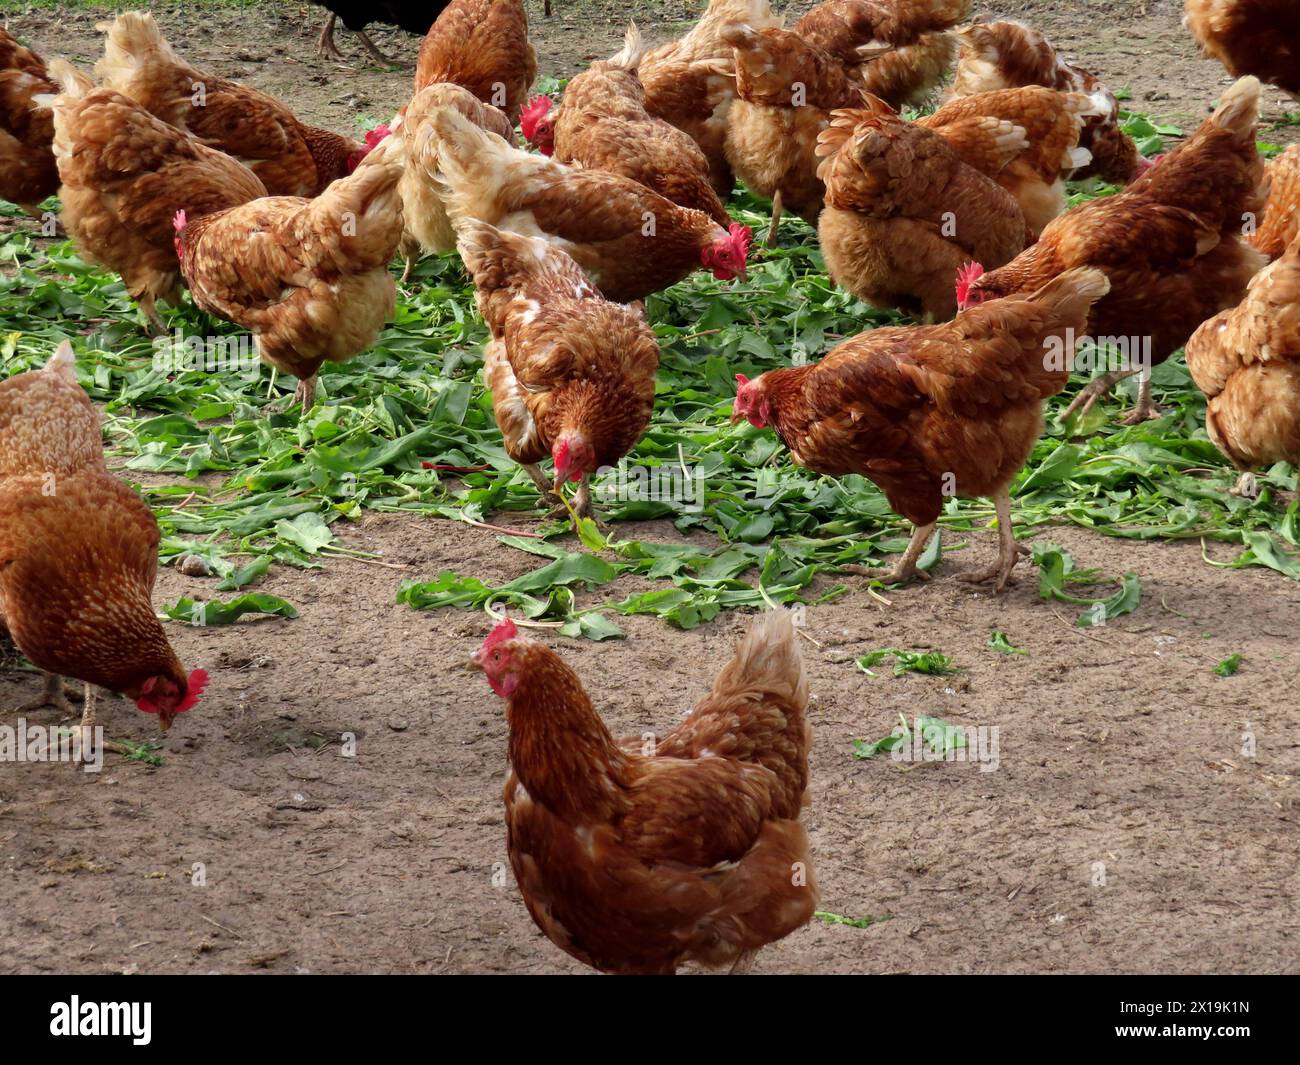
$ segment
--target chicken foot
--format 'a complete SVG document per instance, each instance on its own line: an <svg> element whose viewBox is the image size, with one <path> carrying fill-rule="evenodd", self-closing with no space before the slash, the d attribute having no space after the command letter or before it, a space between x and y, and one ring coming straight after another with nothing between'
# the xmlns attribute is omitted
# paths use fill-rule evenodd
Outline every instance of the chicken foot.
<svg viewBox="0 0 1300 1065"><path fill-rule="evenodd" d="M65 715L73 712L67 695L76 693L76 687L65 684L60 674L44 673L42 694L20 705L15 712L22 714L46 707L53 707Z"/></svg>
<svg viewBox="0 0 1300 1065"><path fill-rule="evenodd" d="M1012 571L1021 556L1030 554L1030 549L1016 542L1013 532L1009 493L1005 487L993 496L999 524L999 553L996 561L984 569L960 575L959 579L968 583L982 583L996 579L995 591L1001 593L1012 581Z"/></svg>
<svg viewBox="0 0 1300 1065"><path fill-rule="evenodd" d="M317 56L343 61L344 57L338 48L334 36L334 32L338 14L331 12L323 26L317 42Z"/></svg>
<svg viewBox="0 0 1300 1065"><path fill-rule="evenodd" d="M1086 414L1099 397L1108 393L1116 383L1135 374L1138 370L1122 370L1109 372L1096 378L1081 390L1063 413L1063 418L1068 418L1078 410L1081 417Z"/></svg>
<svg viewBox="0 0 1300 1065"><path fill-rule="evenodd" d="M914 577L927 582L930 578L930 574L917 568L916 563L934 533L935 522L922 526L916 526L904 555L896 567L885 576L881 576L878 568L853 565L841 567L842 571L878 579L885 584L900 584L905 583Z"/></svg>
<svg viewBox="0 0 1300 1065"><path fill-rule="evenodd" d="M152 338L168 336L168 329L157 310L154 297L147 293L139 297L137 303L146 320L146 332Z"/></svg>
<svg viewBox="0 0 1300 1065"><path fill-rule="evenodd" d="M542 502L554 501L558 503L558 499L551 484L536 464L521 463L522 467L527 473L537 487L542 498Z"/></svg>
<svg viewBox="0 0 1300 1065"><path fill-rule="evenodd" d="M1127 425L1135 425L1147 420L1157 419L1165 413L1164 409L1156 405L1152 399L1151 392L1151 371L1148 366L1141 371L1138 400L1133 410L1121 419L1121 423Z"/></svg>
<svg viewBox="0 0 1300 1065"><path fill-rule="evenodd" d="M1241 473L1237 482L1233 488L1229 490L1229 494L1243 498L1253 500L1258 498L1259 490L1255 474L1249 470Z"/></svg>

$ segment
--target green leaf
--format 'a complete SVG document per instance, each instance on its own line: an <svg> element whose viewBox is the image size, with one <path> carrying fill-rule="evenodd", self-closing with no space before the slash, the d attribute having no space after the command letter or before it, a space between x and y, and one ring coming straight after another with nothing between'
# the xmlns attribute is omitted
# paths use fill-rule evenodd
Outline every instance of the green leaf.
<svg viewBox="0 0 1300 1065"><path fill-rule="evenodd" d="M1239 670L1242 659L1242 655L1238 653L1234 653L1220 662L1214 667L1213 672L1216 676L1223 677L1227 677L1235 675Z"/></svg>
<svg viewBox="0 0 1300 1065"><path fill-rule="evenodd" d="M1005 654L1028 655L1028 651L1012 645L1006 633L994 629L988 642L988 647Z"/></svg>
<svg viewBox="0 0 1300 1065"><path fill-rule="evenodd" d="M173 604L163 607L163 611L169 618L198 626L225 625L233 623L246 614L252 613L279 616L291 619L299 616L296 608L282 598L265 593L248 593L228 601L217 600L195 601L189 597L182 597Z"/></svg>

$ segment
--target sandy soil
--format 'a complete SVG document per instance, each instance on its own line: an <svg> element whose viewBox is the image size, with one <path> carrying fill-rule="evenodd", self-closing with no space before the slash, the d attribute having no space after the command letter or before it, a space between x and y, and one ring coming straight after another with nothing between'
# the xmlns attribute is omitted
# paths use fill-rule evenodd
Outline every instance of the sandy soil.
<svg viewBox="0 0 1300 1065"><path fill-rule="evenodd" d="M997 598L950 579L992 554L992 535L948 556L937 581L898 592L887 609L860 591L808 612L806 656L815 696L812 806L806 812L825 910L890 919L866 929L815 923L761 954L758 972L1274 972L1300 969L1295 916L1300 898L1300 709L1291 693L1299 664L1300 587L1267 570L1225 571L1203 564L1198 543L1130 544L1066 528L1047 531L1084 565L1141 575L1144 602L1135 614L1088 632L1072 627L1073 611L1041 601L1031 578ZM110 757L98 777L55 765L4 765L0 789L0 972L583 972L535 930L506 871L501 802L506 736L500 702L460 663L488 629L481 613L416 613L393 603L399 580L449 569L505 580L538 564L467 525L374 515L343 531L348 545L379 553L401 570L340 561L318 571L274 570L263 587L299 605L302 617L207 629L172 626L183 660L214 671L209 695L167 735L161 769ZM162 19L193 60L286 96L304 116L345 129L357 112L380 116L398 103L410 74L353 70L314 59L317 12L284 5ZM617 735L665 728L707 688L748 618L734 613L687 634L647 618L625 619L626 642L561 644ZM1163 117L1197 116L1225 78L1195 56L1168 2L1138 18L1129 3L1002 3L996 11L1033 19ZM1000 768L855 760L851 741L885 736L903 713L1000 728ZM534 25L543 72L560 72L613 49L626 8L557 2L557 18ZM854 656L882 646L943 649L963 668L955 677L866 677L852 666ZM49 54L94 55L93 13L11 14L10 24ZM150 739L150 722L121 700L106 698L99 716L117 738ZM0 705L12 708L34 693L37 678L9 668L0 675ZM159 576L159 602L212 588L170 569ZM1030 653L1009 658L984 646L994 628ZM1244 655L1241 674L1221 680L1211 668L1231 652ZM380 47L414 57L415 39L379 33ZM639 586L626 578L583 600L616 600ZM640 539L676 537L669 527L620 527ZM655 4L661 20L686 18L689 4ZM340 736L356 735L356 757L343 757Z"/></svg>

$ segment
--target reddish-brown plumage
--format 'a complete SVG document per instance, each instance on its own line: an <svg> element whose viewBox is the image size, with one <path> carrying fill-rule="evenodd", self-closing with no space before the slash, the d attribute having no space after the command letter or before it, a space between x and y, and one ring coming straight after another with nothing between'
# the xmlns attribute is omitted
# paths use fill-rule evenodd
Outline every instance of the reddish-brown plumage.
<svg viewBox="0 0 1300 1065"><path fill-rule="evenodd" d="M640 306L629 307L606 301L570 257L541 240L500 231L485 223L470 221L461 225L459 249L475 281L478 306L493 336L485 353L484 373L508 455L520 463L534 464L549 456L560 438L581 439L589 450L590 464L581 474L616 465L634 446L647 426L652 409L659 348Z"/></svg>
<svg viewBox="0 0 1300 1065"><path fill-rule="evenodd" d="M270 95L189 65L171 48L150 14L125 11L107 29L104 58L95 66L103 85L116 90L167 123L193 134L198 140L248 164L271 195L314 196L349 171L352 160L365 150L361 143L300 123L285 104Z"/></svg>
<svg viewBox="0 0 1300 1065"><path fill-rule="evenodd" d="M158 119L128 98L108 88L94 88L67 65L56 59L51 67L65 89L53 102L56 153L61 179L62 222L84 259L120 273L130 295L139 302L159 333L164 330L153 305L156 300L177 301L182 281L174 244L173 217L184 208L192 219L266 195L260 179L235 159L200 143L195 137Z"/></svg>
<svg viewBox="0 0 1300 1065"><path fill-rule="evenodd" d="M1240 301L1247 283L1265 261L1243 238L1243 219L1260 208L1258 191L1264 170L1254 143L1260 86L1254 79L1244 79L1226 93L1219 109L1195 134L1117 196L1094 200L1069 211L1049 224L1038 241L1010 263L981 277L970 287L976 299L1031 291L1065 270L1086 265L1102 269L1111 280L1110 293L1093 308L1089 329L1095 337L1134 338L1154 365L1163 361L1184 344L1200 323Z"/></svg>
<svg viewBox="0 0 1300 1065"><path fill-rule="evenodd" d="M24 655L47 673L71 677L137 698L164 678L183 699L189 681L155 614L151 596L158 563L159 528L152 513L139 497L106 470L97 415L76 379L71 348L65 344L44 368L0 382L0 621ZM179 709L180 698L166 710Z"/></svg>
<svg viewBox="0 0 1300 1065"><path fill-rule="evenodd" d="M528 37L528 17L522 0L452 0L441 12L421 44L414 81L414 91L439 83L453 83L468 89L480 100L502 110L513 123L518 121L520 109L536 76L536 56Z"/></svg>
<svg viewBox="0 0 1300 1065"><path fill-rule="evenodd" d="M640 64L639 75L645 90L645 106L648 113L663 119L692 136L708 161L712 185L721 198L730 195L735 180L726 156L725 143L730 112L736 97L732 48L722 37L722 29L731 22L743 22L757 29L780 25L780 19L771 11L768 0L711 0L697 24L683 37L663 43L648 52Z"/></svg>
<svg viewBox="0 0 1300 1065"><path fill-rule="evenodd" d="M1078 144L1091 152L1091 161L1076 173L1076 177L1098 176L1111 182L1126 183L1139 175L1146 163L1140 158L1133 140L1119 128L1119 101L1093 74L1060 58L1051 43L1037 31L1012 20L973 24L958 31L962 50L950 96L954 98L1007 89L1036 86L1091 96L1096 106L1095 113L1086 116Z"/></svg>
<svg viewBox="0 0 1300 1065"><path fill-rule="evenodd" d="M1268 166L1269 192L1256 231L1248 237L1251 244L1271 259L1280 258L1300 230L1300 144L1293 144L1280 156L1272 160Z"/></svg>
<svg viewBox="0 0 1300 1065"><path fill-rule="evenodd" d="M661 740L614 742L573 670L547 646L517 637L488 644L474 659L498 692L507 694L511 772L504 791L509 855L522 896L536 923L557 946L591 966L613 973L670 973L688 961L714 966L743 961L764 945L790 933L811 919L817 896L805 834L798 821L808 783L807 687L789 615L774 612L756 621L707 695L684 722Z"/></svg>
<svg viewBox="0 0 1300 1065"><path fill-rule="evenodd" d="M5 29L0 28L0 198L17 204L29 213L35 214L41 202L58 191L59 178L52 148L53 130L52 116L48 107L35 107L33 100L36 95L57 93L58 88L48 76L44 62L40 56L19 44Z"/></svg>
<svg viewBox="0 0 1300 1065"><path fill-rule="evenodd" d="M197 306L247 328L256 337L259 356L269 364L306 382L313 378L323 361L343 361L370 347L395 307L395 285L388 269L404 227L397 181L402 171L403 138L395 133L364 159L352 174L338 181L316 198L268 197L195 219L186 218L178 234L184 274ZM310 406L310 391L299 396Z"/></svg>
<svg viewBox="0 0 1300 1065"><path fill-rule="evenodd" d="M573 169L549 159L512 148L501 138L478 127L453 108L444 108L431 115L429 127L407 132L418 152L409 164L446 193L443 197L451 220L478 219L529 235L542 235L577 261L610 301L631 302L675 283L705 265L725 280L744 273L749 231L733 226L728 231L704 213L680 207L635 181L605 171Z"/></svg>
<svg viewBox="0 0 1300 1065"><path fill-rule="evenodd" d="M1026 460L1042 429L1042 401L1063 389L1068 379L1071 331L1082 337L1090 305L1106 289L1105 279L1097 270L1074 271L1033 294L976 307L944 325L874 329L844 342L816 364L770 371L742 386L736 412L773 427L799 464L824 475L862 474L878 484L895 510L920 527L938 517L946 495L989 496L1004 489Z"/></svg>
<svg viewBox="0 0 1300 1065"><path fill-rule="evenodd" d="M1195 381L1207 397L1206 428L1211 440L1240 470L1251 471L1284 461L1300 465L1300 234L1296 235L1282 258L1255 276L1242 303L1205 322L1186 344L1187 365Z"/></svg>
<svg viewBox="0 0 1300 1065"><path fill-rule="evenodd" d="M1300 101L1300 5L1293 0L1186 0L1186 23L1204 53L1219 60L1233 77L1252 75L1279 87Z"/></svg>
<svg viewBox="0 0 1300 1065"><path fill-rule="evenodd" d="M709 162L691 136L664 120L650 115L644 107L644 90L636 72L645 48L634 25L628 32L623 50L610 60L594 63L566 86L561 106L553 118L554 158L563 163L580 163L584 168L602 170L635 180L680 206L701 211L725 227L731 221L710 180Z"/></svg>
<svg viewBox="0 0 1300 1065"><path fill-rule="evenodd" d="M1012 195L962 159L943 134L903 120L882 102L870 97L867 109L833 111L830 126L818 136L817 152L825 157L818 172L826 186L825 207L819 219L819 236L831 278L863 300L883 307L898 307L939 320L951 317L957 306L952 281L957 270L970 259L1007 263L1025 246L1026 230L1024 216Z"/></svg>

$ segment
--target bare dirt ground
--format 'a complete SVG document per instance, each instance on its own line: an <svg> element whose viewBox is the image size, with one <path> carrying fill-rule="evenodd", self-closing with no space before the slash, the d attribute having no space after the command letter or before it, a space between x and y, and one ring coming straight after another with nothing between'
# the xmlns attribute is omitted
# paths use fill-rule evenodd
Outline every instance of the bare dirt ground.
<svg viewBox="0 0 1300 1065"><path fill-rule="evenodd" d="M1203 563L1199 543L1139 544L1065 528L1046 531L1083 565L1141 575L1141 608L1101 629L1076 630L1071 610L1042 602L1028 573L1002 598L952 580L994 551L992 534L948 556L935 582L898 591L886 609L861 591L808 611L806 658L815 696L812 805L806 812L825 910L890 919L866 929L815 923L761 954L758 972L1295 972L1300 966L1295 917L1300 899L1300 706L1294 696L1300 587L1268 570L1221 571ZM349 546L379 553L401 570L340 561L318 571L273 570L263 588L298 605L301 618L172 630L179 653L215 677L203 702L167 735L161 769L110 756L98 777L57 765L4 764L0 774L0 972L584 972L536 932L506 872L500 789L507 769L502 705L461 663L488 629L481 613L416 613L393 603L398 581L451 569L499 582L534 568L538 561L497 545L491 533L448 522L373 515L341 532ZM283 4L182 15L160 8L164 28L193 60L283 95L306 117L344 130L359 112L379 116L399 104L410 74L350 69L314 59L317 10ZM1135 93L1134 106L1176 120L1198 116L1226 77L1196 57L1169 2L1138 18L1131 3L1017 3L991 9L1036 21L1068 49ZM706 689L749 619L735 612L691 633L645 618L620 619L627 641L561 643L617 736L665 728ZM885 736L903 713L1000 728L1000 768L990 773L966 764L905 765L853 759L852 740ZM615 46L627 7L556 2L557 18L533 25L543 73L566 73ZM47 53L93 59L97 12L10 11L10 25ZM963 668L955 677L867 677L853 667L854 656L882 646L943 649ZM99 717L114 737L148 740L151 722L124 701L106 697ZM656 37L690 15L687 3L633 6ZM37 678L10 668L0 675L0 706L13 707L35 693ZM212 587L168 568L159 577L158 602ZM994 628L1030 653L1007 657L985 647ZM415 38L376 33L381 48L414 57ZM613 601L639 588L628 577L584 598ZM677 538L670 526L619 527L638 539ZM1237 677L1215 678L1213 665L1234 652L1245 660ZM356 757L341 755L342 733L357 736Z"/></svg>

